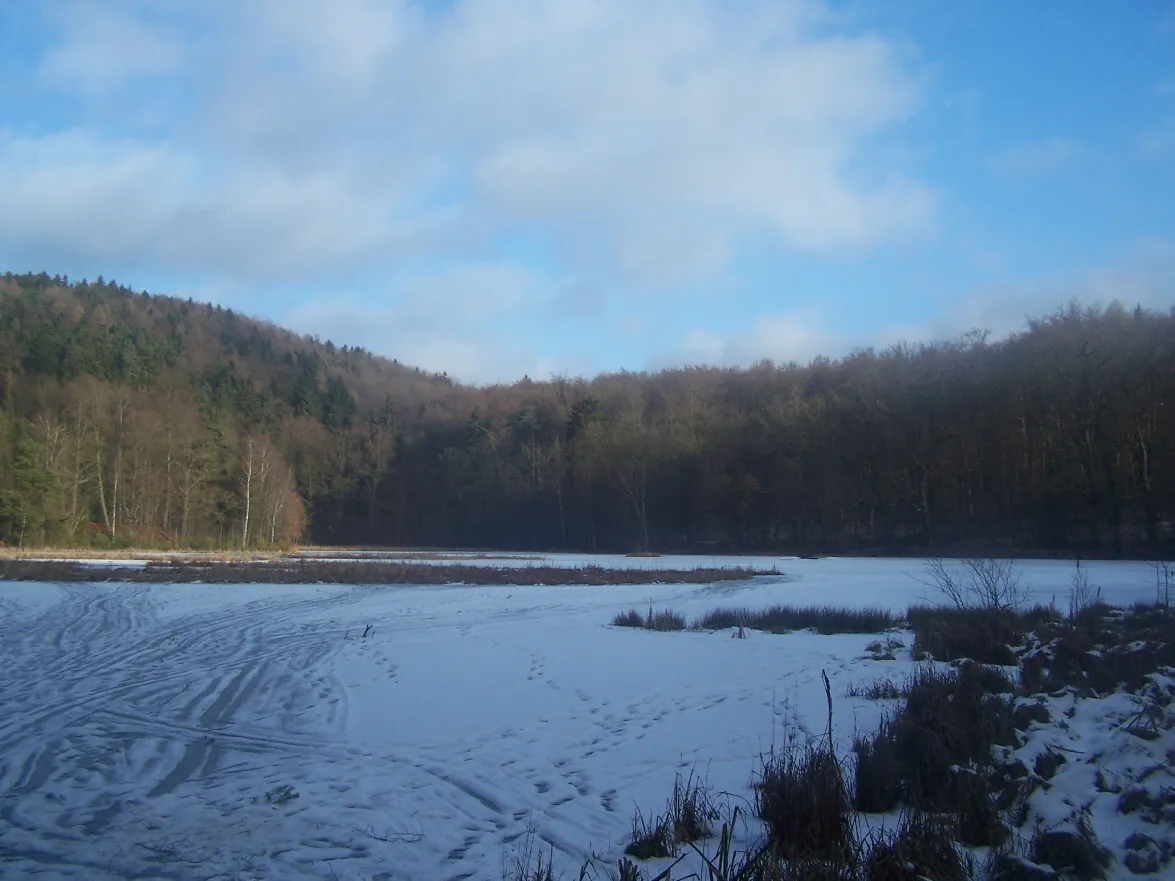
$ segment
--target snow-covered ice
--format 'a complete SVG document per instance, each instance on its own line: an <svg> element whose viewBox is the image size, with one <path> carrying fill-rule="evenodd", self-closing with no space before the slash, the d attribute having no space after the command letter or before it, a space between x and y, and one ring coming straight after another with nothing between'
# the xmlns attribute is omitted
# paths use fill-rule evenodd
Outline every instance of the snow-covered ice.
<svg viewBox="0 0 1175 881"><path fill-rule="evenodd" d="M821 670L832 679L836 739L846 751L854 729L873 729L882 710L877 703L844 696L849 683L906 674L911 663L866 661L867 636L766 635L736 641L727 633L655 633L608 626L618 610L670 607L691 617L720 605L764 606L776 603L827 603L902 608L927 596L918 560L752 560L790 575L711 585L557 587L61 584L0 583L0 877L9 878L447 879L495 879L529 829L554 852L556 869L572 876L593 853L614 864L627 842L633 808L660 811L679 771L693 770L716 789L747 797L758 757L778 738L785 718L817 734L826 724ZM1110 603L1154 598L1154 576L1147 564L1089 563L1089 576ZM1071 566L1031 561L1020 568L1036 599L1064 604ZM627 561L664 568L677 558ZM567 566L601 559L569 556Z"/></svg>

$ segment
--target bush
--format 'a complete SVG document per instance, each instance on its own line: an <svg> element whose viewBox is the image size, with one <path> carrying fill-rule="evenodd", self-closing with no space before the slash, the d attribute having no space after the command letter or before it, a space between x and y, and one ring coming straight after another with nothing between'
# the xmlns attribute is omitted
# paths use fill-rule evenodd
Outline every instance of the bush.
<svg viewBox="0 0 1175 881"><path fill-rule="evenodd" d="M803 746L793 745L766 760L755 788L756 811L767 827L768 841L774 850L788 859L803 858L840 859L853 847L851 803L840 761L823 743Z"/></svg>
<svg viewBox="0 0 1175 881"><path fill-rule="evenodd" d="M858 608L827 606L775 606L762 610L754 610L747 608L718 608L706 613L693 624L694 629L717 630L743 626L759 630L777 633L806 629L811 629L823 634L858 633L866 634L883 632L897 626L900 621L886 608Z"/></svg>
<svg viewBox="0 0 1175 881"><path fill-rule="evenodd" d="M950 605L959 610L980 609L995 611L1014 611L1024 603L1028 592L1022 587L1014 561L977 558L948 562L938 559L926 562L924 584L936 590Z"/></svg>

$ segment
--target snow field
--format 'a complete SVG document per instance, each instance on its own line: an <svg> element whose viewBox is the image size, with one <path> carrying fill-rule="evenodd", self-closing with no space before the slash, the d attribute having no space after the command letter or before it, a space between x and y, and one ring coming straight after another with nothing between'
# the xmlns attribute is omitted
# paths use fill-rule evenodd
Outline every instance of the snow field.
<svg viewBox="0 0 1175 881"><path fill-rule="evenodd" d="M593 853L613 864L626 845L634 806L648 814L662 810L676 773L692 770L716 790L745 798L760 755L781 739L785 721L817 735L827 717L821 670L833 681L835 739L846 754L854 729L873 730L883 709L879 703L844 696L849 683L906 676L912 663L865 660L869 635L766 634L735 641L728 633L655 633L607 626L619 610L669 607L692 618L717 606L822 603L902 608L927 597L918 560L831 560L778 560L788 577L711 585L570 587L374 587L267 585L0 584L0 876L18 878L449 879L495 879L530 829L554 854L556 870L573 877ZM1146 564L1090 564L1090 576L1111 603L1153 598L1153 574ZM1071 567L1063 563L1030 562L1020 568L1036 599L1064 604ZM628 562L667 568L672 557Z"/></svg>

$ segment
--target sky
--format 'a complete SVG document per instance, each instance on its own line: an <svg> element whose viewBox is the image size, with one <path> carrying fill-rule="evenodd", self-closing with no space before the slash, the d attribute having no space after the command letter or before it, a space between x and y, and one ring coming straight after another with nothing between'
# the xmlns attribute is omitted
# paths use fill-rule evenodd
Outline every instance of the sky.
<svg viewBox="0 0 1175 881"><path fill-rule="evenodd" d="M1072 300L1169 310L1175 302L1175 0L995 0L956 4L936 0L226 0L0 0L0 271L60 273L218 303L266 320L474 383L702 364L781 363L910 341L951 339L978 327L1002 336Z"/></svg>

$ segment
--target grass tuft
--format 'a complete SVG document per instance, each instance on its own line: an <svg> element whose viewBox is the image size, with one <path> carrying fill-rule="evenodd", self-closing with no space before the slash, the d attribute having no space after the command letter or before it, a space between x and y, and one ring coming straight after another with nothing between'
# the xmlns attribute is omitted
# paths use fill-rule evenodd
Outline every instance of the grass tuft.
<svg viewBox="0 0 1175 881"><path fill-rule="evenodd" d="M833 752L822 742L803 745L792 745L766 759L755 787L755 809L767 827L768 841L777 852L789 859L804 858L838 859L853 847L851 801L841 763Z"/></svg>
<svg viewBox="0 0 1175 881"><path fill-rule="evenodd" d="M1055 871L1064 871L1067 876L1077 878L1081 881L1097 881L1105 878L1111 859L1110 852L1098 842L1089 824L1087 816L1083 813L1078 819L1075 830L1045 830L1038 828L1034 834L1031 844L1031 855L1034 862L1052 867Z"/></svg>
<svg viewBox="0 0 1175 881"><path fill-rule="evenodd" d="M611 622L613 626L622 627L643 628L645 624L645 620L639 611L633 609L626 612L618 613Z"/></svg>
<svg viewBox="0 0 1175 881"><path fill-rule="evenodd" d="M930 878L936 881L968 881L969 874L961 854L953 842L957 831L949 818L915 811L904 815L896 832L880 836L867 857L865 877L870 881L918 881L923 878Z"/></svg>
<svg viewBox="0 0 1175 881"><path fill-rule="evenodd" d="M635 628L658 631L681 631L686 629L686 621L684 617L677 613L670 610L665 610L655 613L650 606L647 614L643 616L635 609L617 614L611 622L613 626Z"/></svg>
<svg viewBox="0 0 1175 881"><path fill-rule="evenodd" d="M861 698L874 701L900 699L909 696L909 685L900 685L889 678L882 677L871 682L860 684L851 684L846 690L846 697Z"/></svg>
<svg viewBox="0 0 1175 881"><path fill-rule="evenodd" d="M949 670L928 667L920 669L910 679L905 703L886 716L873 737L857 737L854 744L857 760L854 774L856 806L862 812L886 812L903 803L918 810L956 814L960 837L968 844L996 844L1006 836L986 772L991 763L993 746L1015 743L1012 705L999 695L1013 690L1011 682L1001 672L973 663Z"/></svg>
<svg viewBox="0 0 1175 881"><path fill-rule="evenodd" d="M681 845L700 841L713 835L711 824L720 817L714 805L711 793L691 772L688 777L676 776L673 789L664 813L647 820L638 808L633 818L631 840L625 851L626 855L642 860L676 856Z"/></svg>

